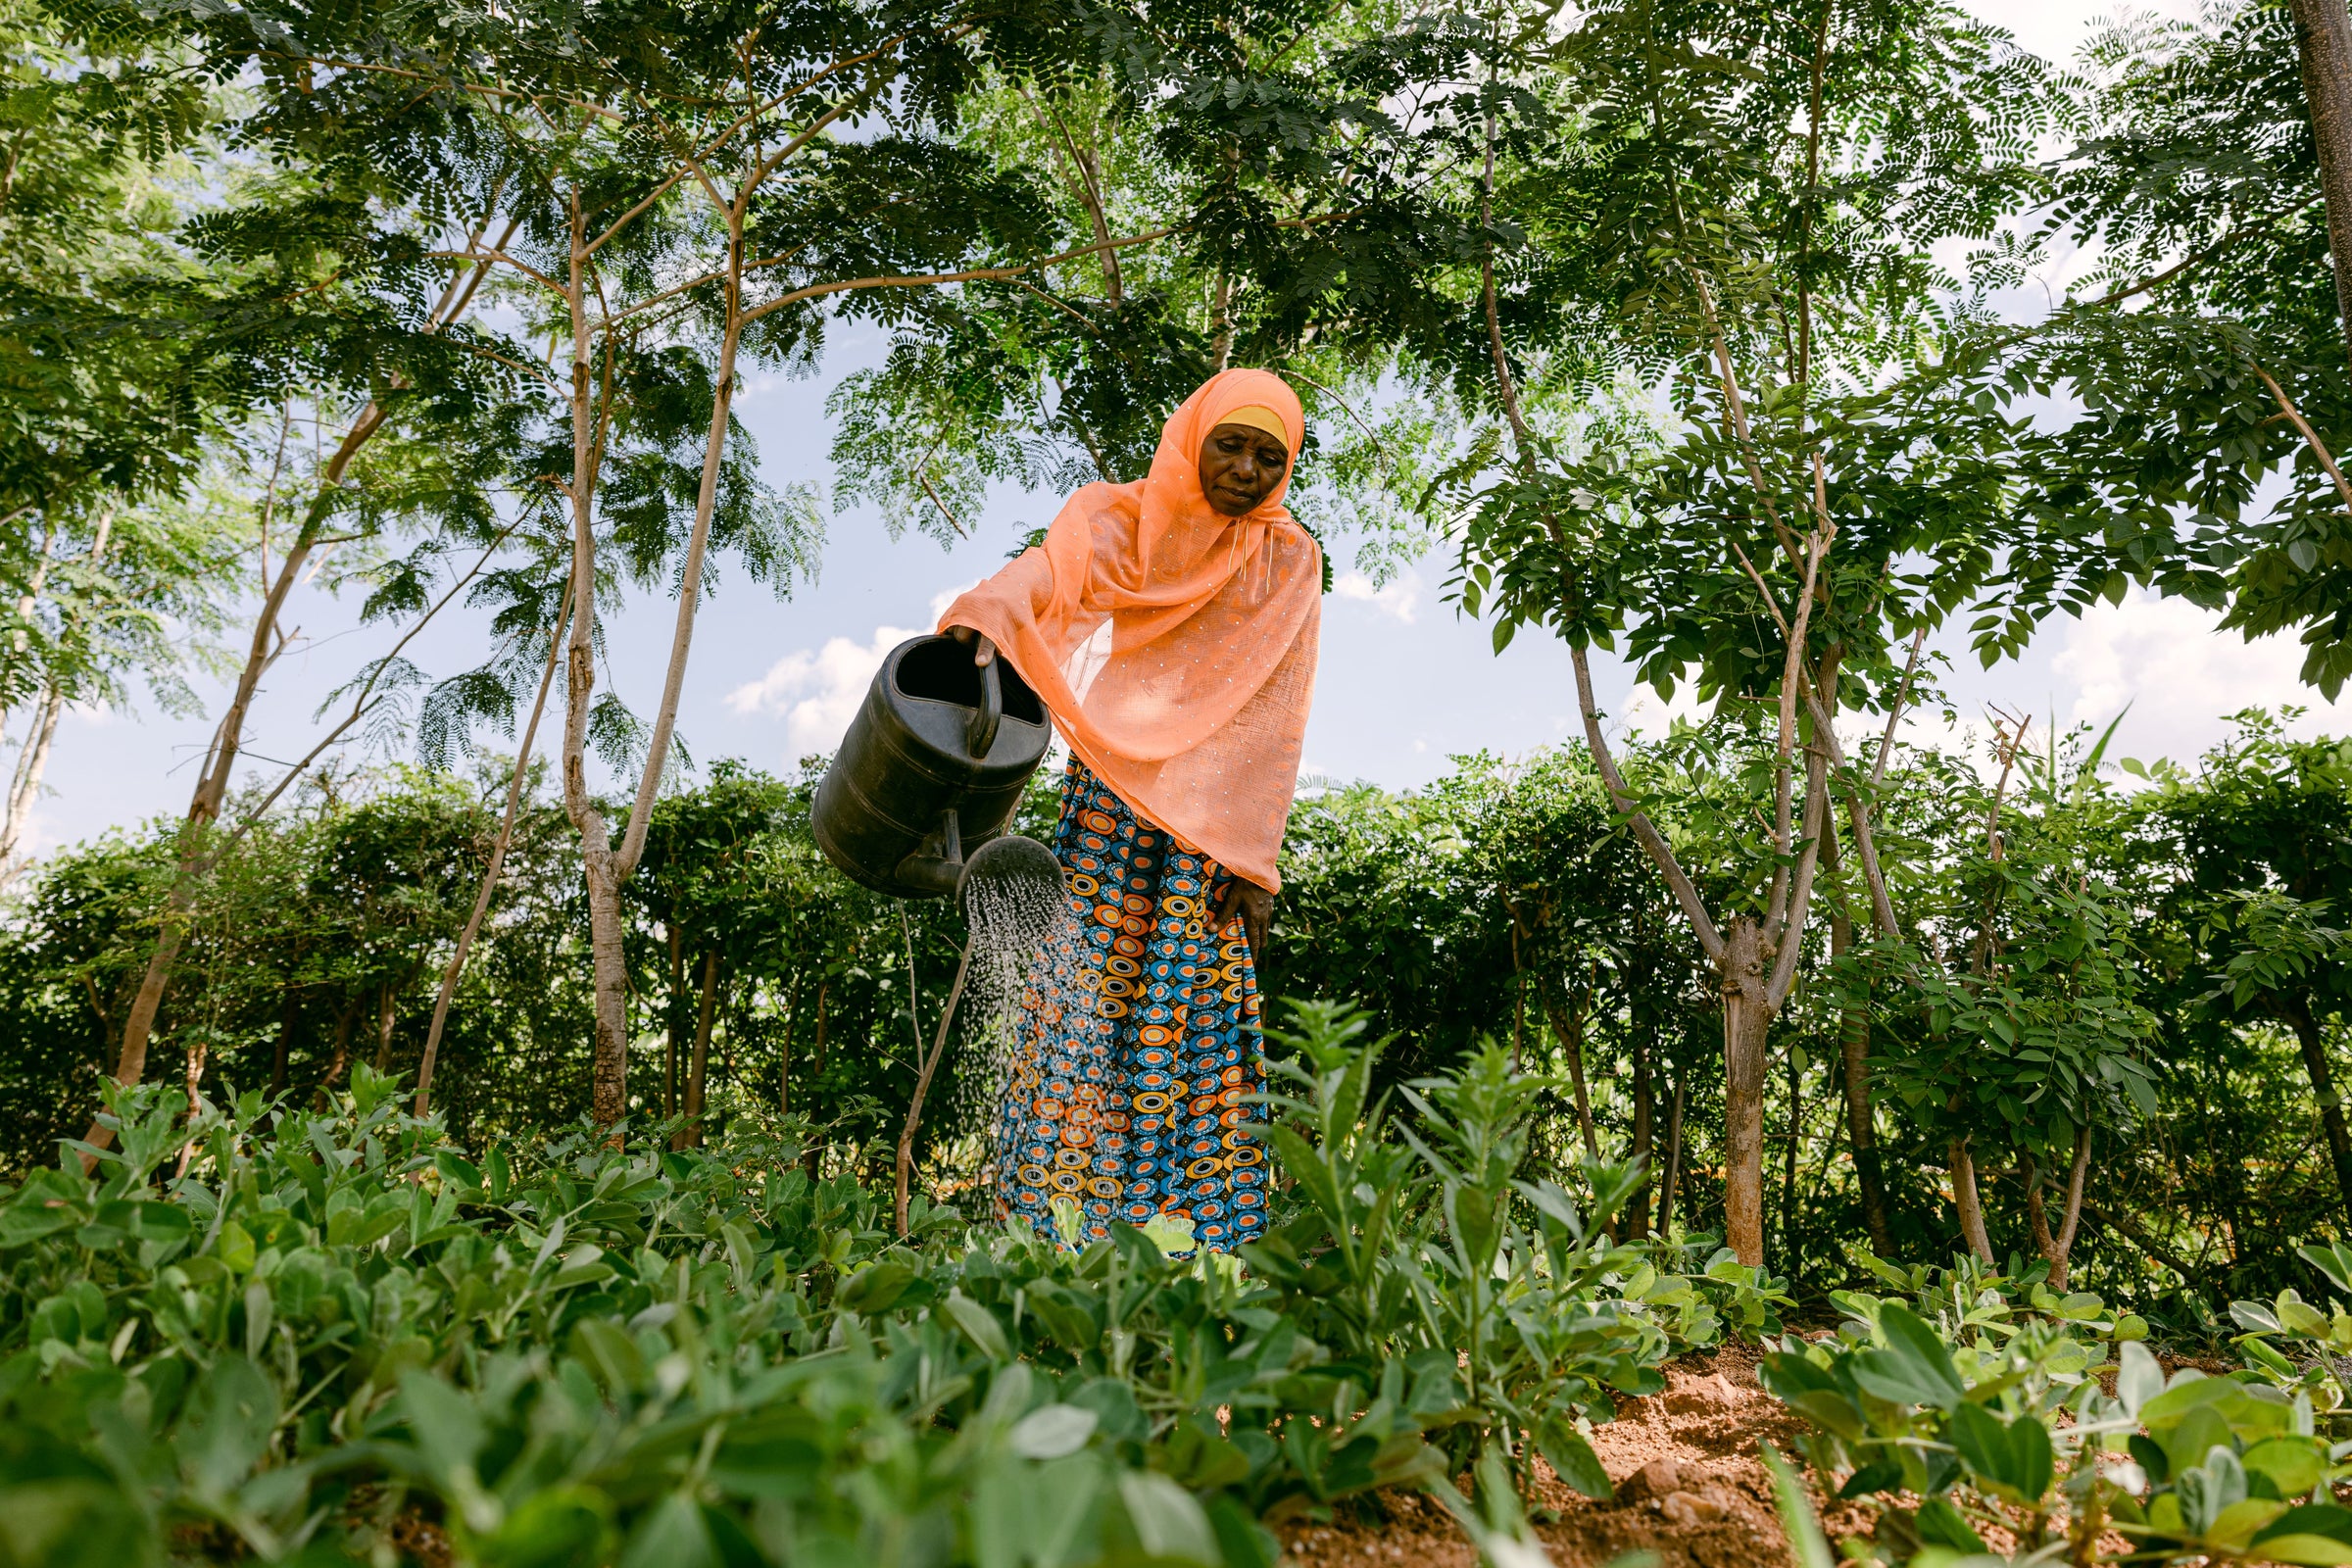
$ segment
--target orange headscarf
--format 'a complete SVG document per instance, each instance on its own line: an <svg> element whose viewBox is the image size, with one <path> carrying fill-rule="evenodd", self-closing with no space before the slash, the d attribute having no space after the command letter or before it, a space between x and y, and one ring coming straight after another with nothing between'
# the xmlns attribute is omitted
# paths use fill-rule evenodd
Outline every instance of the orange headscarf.
<svg viewBox="0 0 2352 1568"><path fill-rule="evenodd" d="M1321 590L1320 550L1282 506L1290 475L1243 518L1229 518L1208 504L1198 473L1201 443L1226 416L1254 406L1273 409L1285 424L1294 461L1304 438L1303 413L1295 392L1270 371L1231 368L1203 383L1166 421L1148 477L1134 484L1088 484L1066 502L1044 541L949 606L939 626L968 625L989 637L1044 701L1067 744L1140 815L1251 883L1278 889L1277 858L1294 795L1316 664Z"/></svg>

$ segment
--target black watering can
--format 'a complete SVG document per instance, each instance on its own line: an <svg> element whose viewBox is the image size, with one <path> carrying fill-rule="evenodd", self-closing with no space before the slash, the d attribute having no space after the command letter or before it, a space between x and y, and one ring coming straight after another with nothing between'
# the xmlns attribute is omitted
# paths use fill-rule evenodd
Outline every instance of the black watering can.
<svg viewBox="0 0 2352 1568"><path fill-rule="evenodd" d="M852 879L871 889L905 899L955 895L973 869L1060 874L1050 851L1032 839L1004 835L1027 784L1046 754L1052 734L1044 703L1002 657L975 668L971 648L942 634L906 641L887 656L817 790L812 812L814 836L827 857Z"/></svg>

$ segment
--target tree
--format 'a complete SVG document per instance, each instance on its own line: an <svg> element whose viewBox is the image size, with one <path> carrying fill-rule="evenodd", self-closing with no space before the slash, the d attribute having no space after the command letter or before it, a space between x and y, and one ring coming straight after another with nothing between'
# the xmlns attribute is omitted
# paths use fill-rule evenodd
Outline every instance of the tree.
<svg viewBox="0 0 2352 1568"><path fill-rule="evenodd" d="M2347 368L2352 369L2352 19L2343 0L2294 0L2291 6L2301 78L2320 174L2335 286L2338 318L2345 340Z"/></svg>
<svg viewBox="0 0 2352 1568"><path fill-rule="evenodd" d="M1472 507L1457 578L1465 609L1494 615L1498 649L1521 625L1550 625L1570 646L1587 741L1615 806L1668 885L1722 986L1728 1128L1727 1233L1743 1262L1763 1256L1762 1111L1769 1026L1790 993L1834 802L1843 806L1876 925L1893 927L1870 828L1868 776L1847 767L1833 716L1846 708L1897 709L1905 699L1898 641L1936 625L1983 586L2026 507L2005 473L2016 431L1989 401L1928 371L1942 325L1930 248L1942 237L1985 235L2029 187L2030 137L2046 99L2038 69L1997 35L1936 5L1596 7L1563 39L1482 18L1461 75L1483 84L1453 101L1447 121L1456 161L1482 172L1459 199L1479 215L1466 279L1481 361L1458 356L1443 368L1498 414L1501 427L1456 470ZM1722 841L1731 887L1711 902L1614 760L1592 688L1588 651L1624 637L1641 676L1665 693L1687 678L1725 709L1768 710L1767 760L1751 780L1762 842Z"/></svg>
<svg viewBox="0 0 2352 1568"><path fill-rule="evenodd" d="M1888 1037L1885 1073L1919 1122L1943 1142L1963 1242L1988 1267L1997 1259L1984 1215L1983 1185L2005 1158L2014 1164L2034 1248L2048 1265L2052 1289L2064 1289L2086 1199L2094 1143L2102 1133L2114 1142L2159 1110L2155 1075L2146 1057L2158 1021L2140 1000L2146 985L2128 887L2132 815L2098 780L2105 740L2082 753L2053 736L2037 754L2020 729L2000 736L1997 773L1990 787L1966 766L1948 769L1940 803L1951 831L1936 873L1919 877L1904 910L1908 938L1858 956L1857 971L1879 970L1878 1014ZM2062 1169L2060 1211L2052 1220L2045 1193Z"/></svg>
<svg viewBox="0 0 2352 1568"><path fill-rule="evenodd" d="M2342 1204L2352 1213L2352 1139L2328 1048L2326 1026L2352 1007L2338 956L2343 937L2329 922L2352 891L2352 802L2345 797L2352 760L2338 742L2292 742L2271 714L2239 714L2239 734L2208 755L2194 774L2169 770L2154 793L2151 811L2158 825L2178 835L2188 877L2180 917L2201 928L2219 986L2209 997L2228 1013L2267 1015L2292 1032L2309 1079Z"/></svg>
<svg viewBox="0 0 2352 1568"><path fill-rule="evenodd" d="M2052 166L2046 203L2036 220L1986 248L1987 275L2024 281L2055 242L2099 246L2100 264L2029 326L1988 323L1966 334L1956 363L1980 363L2049 397L2042 427L2016 454L2020 478L2057 501L2039 538L2007 567L2006 625L1980 628L1987 647L2023 636L2052 592L2081 605L2147 584L2217 610L2249 638L2296 630L2306 649L2303 677L2332 695L2352 669L2352 625L2343 618L2352 561L2343 523L2352 496L2334 456L2352 422L2352 375L2328 234L2343 219L2341 170L2326 172L2313 124L2347 88L2340 64L2319 97L2309 97L2297 62L2337 36L2340 0L2297 0L2292 8L2254 3L2209 8L2196 23L2128 19L2095 37L2085 56L2090 78L2077 146Z"/></svg>
<svg viewBox="0 0 2352 1568"><path fill-rule="evenodd" d="M239 267L191 243L186 226L204 208L202 171L222 172L217 136L227 100L193 74L172 31L144 24L96 35L77 31L34 5L0 7L0 89L9 108L0 163L0 720L18 751L0 807L0 885L23 869L22 848L62 711L74 703L124 704L138 675L166 708L183 709L190 700L177 678L187 653L173 632L200 642L220 622L228 553L244 536L243 509L219 504L207 452L235 431L250 398L204 322L237 287Z"/></svg>
<svg viewBox="0 0 2352 1568"><path fill-rule="evenodd" d="M417 600L424 567L455 542L480 543L498 532L481 461L506 445L480 427L498 416L484 406L482 362L449 330L470 305L480 272L430 261L417 237L452 220L458 182L447 166L416 158L447 106L413 98L339 63L323 93L310 66L280 47L294 36L265 13L226 10L153 20L104 6L74 13L71 42L98 51L125 36L172 60L158 79L175 87L204 75L249 78L246 112L233 134L270 154L222 206L186 225L191 247L228 268L233 286L215 290L199 312L178 302L124 322L180 345L186 370L158 380L161 390L185 398L198 371L207 385L234 387L244 407L307 403L319 420L337 419L340 437L312 464L272 465L260 507L264 549L276 549L229 701L190 796L170 907L122 1024L115 1076L127 1085L142 1077L150 1035L201 887L238 832L215 832L234 778L245 727L262 676L285 644L281 614L319 552L427 522L447 525L382 586L371 609L397 613ZM389 657L364 674L358 703L335 736L373 713L414 672ZM343 17L318 24L366 32L373 24ZM412 443L376 441L385 430L421 437ZM281 500L292 520L271 540Z"/></svg>

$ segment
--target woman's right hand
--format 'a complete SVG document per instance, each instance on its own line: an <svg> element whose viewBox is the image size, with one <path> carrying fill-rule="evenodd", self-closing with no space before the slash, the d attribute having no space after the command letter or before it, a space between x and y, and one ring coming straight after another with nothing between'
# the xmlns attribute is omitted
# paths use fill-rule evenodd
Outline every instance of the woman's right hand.
<svg viewBox="0 0 2352 1568"><path fill-rule="evenodd" d="M947 628L946 634L964 646L973 649L973 662L975 667L985 667L994 661L997 651L994 642L971 626L954 625Z"/></svg>

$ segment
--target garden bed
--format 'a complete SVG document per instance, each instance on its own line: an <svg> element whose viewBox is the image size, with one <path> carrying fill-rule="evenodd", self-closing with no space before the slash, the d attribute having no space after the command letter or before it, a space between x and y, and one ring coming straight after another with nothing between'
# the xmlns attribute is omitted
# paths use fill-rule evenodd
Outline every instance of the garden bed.
<svg viewBox="0 0 2352 1568"><path fill-rule="evenodd" d="M1669 1387L1655 1396L1620 1398L1617 1421L1593 1429L1592 1443L1618 1491L1606 1503L1584 1498L1542 1472L1538 1483L1543 1501L1557 1517L1537 1525L1557 1568L1597 1568L1633 1551L1655 1553L1658 1568L1740 1568L1790 1563L1759 1450L1764 1442L1788 1451L1802 1423L1759 1387L1752 1349L1731 1347L1685 1357L1664 1369ZM1302 1568L1394 1568L1400 1564L1475 1568L1478 1555L1440 1507L1423 1497L1390 1494L1328 1524L1302 1523L1281 1530L1288 1558ZM1850 1520L1834 1511L1824 1518L1833 1535L1863 1528L1863 1511L1846 1505Z"/></svg>

